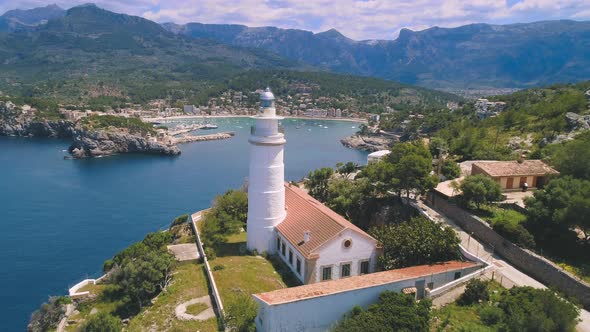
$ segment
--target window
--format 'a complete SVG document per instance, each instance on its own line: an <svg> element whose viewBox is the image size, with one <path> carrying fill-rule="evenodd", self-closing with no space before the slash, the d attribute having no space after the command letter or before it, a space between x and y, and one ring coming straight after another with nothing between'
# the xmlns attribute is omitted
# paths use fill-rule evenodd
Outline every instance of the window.
<svg viewBox="0 0 590 332"><path fill-rule="evenodd" d="M285 256L286 250L285 243L282 243L281 252L283 256Z"/></svg>
<svg viewBox="0 0 590 332"><path fill-rule="evenodd" d="M322 270L322 281L331 280L332 278L332 267L324 267Z"/></svg>
<svg viewBox="0 0 590 332"><path fill-rule="evenodd" d="M281 246L281 241L280 237L277 237L277 251L280 250Z"/></svg>
<svg viewBox="0 0 590 332"><path fill-rule="evenodd" d="M293 263L293 251L292 253L291 249L289 249L289 255L288 260L290 265L294 264Z"/></svg>
<svg viewBox="0 0 590 332"><path fill-rule="evenodd" d="M296 272L299 274L301 274L301 262L299 258L297 258L296 261Z"/></svg>
<svg viewBox="0 0 590 332"><path fill-rule="evenodd" d="M351 268L351 264L349 263L345 264L342 264L341 267L341 277L343 278L348 277L350 276Z"/></svg>
<svg viewBox="0 0 590 332"><path fill-rule="evenodd" d="M348 249L349 248L352 246L352 241L351 239L347 239L343 241L343 246Z"/></svg>
<svg viewBox="0 0 590 332"><path fill-rule="evenodd" d="M454 280L456 280L460 278L461 276L461 272L455 272L454 276Z"/></svg>
<svg viewBox="0 0 590 332"><path fill-rule="evenodd" d="M360 274L368 274L369 272L369 261L362 261L360 265Z"/></svg>

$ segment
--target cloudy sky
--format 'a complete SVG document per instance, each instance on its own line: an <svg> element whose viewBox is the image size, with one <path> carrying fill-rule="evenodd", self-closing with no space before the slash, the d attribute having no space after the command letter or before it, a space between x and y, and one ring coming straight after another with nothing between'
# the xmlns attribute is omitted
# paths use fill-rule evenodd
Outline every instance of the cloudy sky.
<svg viewBox="0 0 590 332"><path fill-rule="evenodd" d="M112 11L141 16L159 22L185 23L190 22L215 23L233 23L251 26L274 26L309 30L319 32L335 28L352 39L394 39L401 28L419 30L434 26L451 27L478 22L501 24L509 23L559 19L590 20L590 0L394 0L195 0L94 0L98 6ZM46 5L51 2L40 0L0 0L0 13L15 8L27 9ZM90 1L86 0L75 0L63 1L57 0L57 4L65 9Z"/></svg>

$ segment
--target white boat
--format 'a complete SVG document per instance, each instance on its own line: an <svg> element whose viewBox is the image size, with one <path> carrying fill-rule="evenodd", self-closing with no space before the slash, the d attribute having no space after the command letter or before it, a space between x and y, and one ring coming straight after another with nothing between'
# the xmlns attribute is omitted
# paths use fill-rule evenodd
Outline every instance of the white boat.
<svg viewBox="0 0 590 332"><path fill-rule="evenodd" d="M217 125L211 124L207 123L209 124L205 124L201 129L217 129L218 127Z"/></svg>

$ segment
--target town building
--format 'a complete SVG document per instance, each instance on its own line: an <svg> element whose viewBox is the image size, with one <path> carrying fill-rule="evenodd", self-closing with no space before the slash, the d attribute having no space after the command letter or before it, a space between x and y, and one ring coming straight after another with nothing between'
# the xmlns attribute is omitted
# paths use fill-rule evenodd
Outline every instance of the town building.
<svg viewBox="0 0 590 332"><path fill-rule="evenodd" d="M386 156L392 152L389 150L380 150L370 153L367 157L367 163L376 162L382 159Z"/></svg>
<svg viewBox="0 0 590 332"><path fill-rule="evenodd" d="M268 88L261 95L260 111L254 118L256 123L251 130L250 142L251 148L248 190L247 246L249 250L277 254L291 269L300 281L305 284L344 278L374 272L378 249L378 241L301 190L284 182L284 165L283 161L285 138L279 123L282 118L276 115L274 96Z"/></svg>
<svg viewBox="0 0 590 332"><path fill-rule="evenodd" d="M505 110L506 104L505 102L491 102L487 99L478 99L475 103L475 108L477 116L482 119L498 115L501 112Z"/></svg>
<svg viewBox="0 0 590 332"><path fill-rule="evenodd" d="M528 188L542 188L547 182L549 176L558 174L560 173L540 160L520 160L518 161L498 161L476 162L472 164L471 175L483 174L488 176L500 183L502 190L508 191L521 189L526 182Z"/></svg>

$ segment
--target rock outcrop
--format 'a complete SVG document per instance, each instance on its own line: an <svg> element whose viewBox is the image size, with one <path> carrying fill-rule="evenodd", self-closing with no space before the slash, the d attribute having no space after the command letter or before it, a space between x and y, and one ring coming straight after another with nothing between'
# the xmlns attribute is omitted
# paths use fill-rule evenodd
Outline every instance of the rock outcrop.
<svg viewBox="0 0 590 332"><path fill-rule="evenodd" d="M590 115L580 115L572 112L568 112L565 116L568 126L574 130L589 130L590 128Z"/></svg>
<svg viewBox="0 0 590 332"><path fill-rule="evenodd" d="M68 150L74 158L93 157L106 156L123 153L139 153L168 155L172 156L181 154L180 149L174 145L169 146L156 142L152 142L142 137L122 132L100 131L92 131L90 132L82 132L74 137L74 141Z"/></svg>
<svg viewBox="0 0 590 332"><path fill-rule="evenodd" d="M175 145L168 145L150 141L146 138L128 133L123 130L115 130L117 129L87 131L77 124L68 120L38 120L34 115L23 112L18 109L10 102L4 103L0 102L0 136L45 137L74 138L69 150L74 158L105 156L122 153L141 153L167 155L179 155L182 151Z"/></svg>
<svg viewBox="0 0 590 332"><path fill-rule="evenodd" d="M385 150L389 149L394 142L395 142L393 138L383 136L373 135L368 136L355 134L351 136L344 138L340 140L343 145L347 147L361 150L375 152L373 151Z"/></svg>

